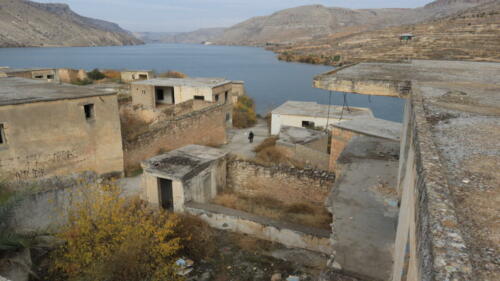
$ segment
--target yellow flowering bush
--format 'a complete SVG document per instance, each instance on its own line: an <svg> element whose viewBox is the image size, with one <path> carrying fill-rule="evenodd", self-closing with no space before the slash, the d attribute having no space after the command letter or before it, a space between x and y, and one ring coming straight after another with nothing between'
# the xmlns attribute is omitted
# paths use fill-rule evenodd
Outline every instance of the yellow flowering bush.
<svg viewBox="0 0 500 281"><path fill-rule="evenodd" d="M127 198L120 195L120 189L113 186L106 186L102 188L90 188L82 193L83 198L69 212L68 223L57 236L66 242L52 253L51 260L51 281L57 276L63 280L98 280L102 281L153 280L180 280L175 274L175 259L178 253L182 249L180 238L176 237L175 228L179 221L179 217L173 214L148 208L139 198Z"/></svg>

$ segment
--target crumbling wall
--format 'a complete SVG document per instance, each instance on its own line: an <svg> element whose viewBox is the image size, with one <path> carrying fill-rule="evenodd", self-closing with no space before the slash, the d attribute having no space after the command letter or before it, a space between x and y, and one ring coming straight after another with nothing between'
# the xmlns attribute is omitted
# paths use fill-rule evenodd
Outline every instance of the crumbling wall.
<svg viewBox="0 0 500 281"><path fill-rule="evenodd" d="M88 79L87 74L84 70L80 69L81 70L71 69L62 68L57 70L58 73L59 81L63 83L72 83L81 80Z"/></svg>
<svg viewBox="0 0 500 281"><path fill-rule="evenodd" d="M336 127L333 127L331 133L332 137L331 138L331 147L329 165L329 171L335 172L337 169L337 160L348 144L351 139L355 136L361 135L352 131Z"/></svg>
<svg viewBox="0 0 500 281"><path fill-rule="evenodd" d="M312 169L303 170L295 168L280 166L274 166L268 167L242 160L233 160L228 162L228 188L235 192L252 196L262 195L272 197L285 202L292 203L296 203L311 202L320 204L324 204L325 199L336 178L333 174L323 171Z"/></svg>
<svg viewBox="0 0 500 281"><path fill-rule="evenodd" d="M120 123L118 113L117 95L107 95L76 99L62 100L13 105L5 105L0 108L0 118L3 124L5 141L0 147L0 172L3 178L12 181L20 181L37 179L91 171L101 174L115 173L119 174L123 173L123 154ZM93 104L94 117L86 118L84 108L85 104Z"/></svg>
<svg viewBox="0 0 500 281"><path fill-rule="evenodd" d="M147 131L138 135L134 135L131 139L124 139L124 159L126 171L132 171L140 167L140 162L156 155L163 151L169 151L191 144L196 144L210 146L219 146L226 143L226 125L225 120L226 112L231 110L229 105L220 104L197 111L175 118L171 120L163 121L149 127Z"/></svg>
<svg viewBox="0 0 500 281"><path fill-rule="evenodd" d="M211 227L219 229L232 231L247 234L257 238L280 243L288 247L295 248L300 248L323 253L329 255L335 253L329 237L330 233L326 230L294 225L289 223L282 222L258 216L248 213L211 204L204 204L189 202L186 206L185 211L191 214L197 216L208 223Z"/></svg>

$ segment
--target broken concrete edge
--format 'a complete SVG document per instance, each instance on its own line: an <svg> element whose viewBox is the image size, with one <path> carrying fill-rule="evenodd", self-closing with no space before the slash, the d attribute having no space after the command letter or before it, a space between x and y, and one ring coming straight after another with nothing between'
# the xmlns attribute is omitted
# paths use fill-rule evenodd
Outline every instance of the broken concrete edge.
<svg viewBox="0 0 500 281"><path fill-rule="evenodd" d="M416 186L419 192L416 202L424 206L415 209L420 210L417 221L417 231L422 237L429 239L418 239L418 251L423 261L420 265L421 273L431 277L426 280L473 280L472 273L471 258L467 250L464 238L458 226L458 221L456 213L456 207L453 201L442 162L439 158L439 153L432 137L431 126L426 119L424 99L419 90L414 90L411 97L411 101L413 107L411 120L415 124L408 124L414 129L415 157L419 179Z"/></svg>
<svg viewBox="0 0 500 281"><path fill-rule="evenodd" d="M338 77L332 77L332 75L345 69L358 65L360 63L355 63L335 69L331 71L323 73L314 77L313 80L313 87L332 91L359 94L370 95L387 96L403 98L407 98L410 96L412 87L412 81L408 80L375 79L371 79L368 82L362 79L358 79Z"/></svg>

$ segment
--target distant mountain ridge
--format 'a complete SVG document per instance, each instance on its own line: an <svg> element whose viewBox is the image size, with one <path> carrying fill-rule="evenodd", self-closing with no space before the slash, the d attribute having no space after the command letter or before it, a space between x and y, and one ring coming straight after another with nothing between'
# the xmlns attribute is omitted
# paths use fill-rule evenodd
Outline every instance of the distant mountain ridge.
<svg viewBox="0 0 500 281"><path fill-rule="evenodd" d="M346 31L354 31L372 30L406 24L413 24L427 20L440 18L491 0L437 0L423 7L412 9L389 8L379 9L361 9L357 10L316 5L303 6L279 11L268 16L255 17L226 29L223 35L214 40L219 44L238 45L255 45L291 43L310 40L323 36Z"/></svg>
<svg viewBox="0 0 500 281"><path fill-rule="evenodd" d="M207 42L215 40L223 35L225 28L202 28L197 30L189 32L137 32L133 34L142 40L147 43L198 43Z"/></svg>
<svg viewBox="0 0 500 281"><path fill-rule="evenodd" d="M39 3L26 0L0 0L0 47L28 47L51 46L93 46L116 45L131 45L144 44L141 40L137 38L131 33L123 29L117 24L93 18L84 17L72 11L67 4L51 4Z"/></svg>

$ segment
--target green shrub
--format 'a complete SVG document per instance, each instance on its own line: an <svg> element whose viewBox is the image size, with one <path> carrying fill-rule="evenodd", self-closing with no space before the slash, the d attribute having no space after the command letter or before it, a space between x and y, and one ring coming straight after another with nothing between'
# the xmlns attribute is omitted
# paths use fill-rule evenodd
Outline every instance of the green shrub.
<svg viewBox="0 0 500 281"><path fill-rule="evenodd" d="M72 82L72 84L76 85L80 85L80 86L84 85L88 85L93 83L92 81L86 78L85 79L81 80L83 79L77 79L77 80Z"/></svg>
<svg viewBox="0 0 500 281"><path fill-rule="evenodd" d="M104 74L98 70L97 68L87 73L87 76L92 80L101 80L105 78L106 78L105 74Z"/></svg>

